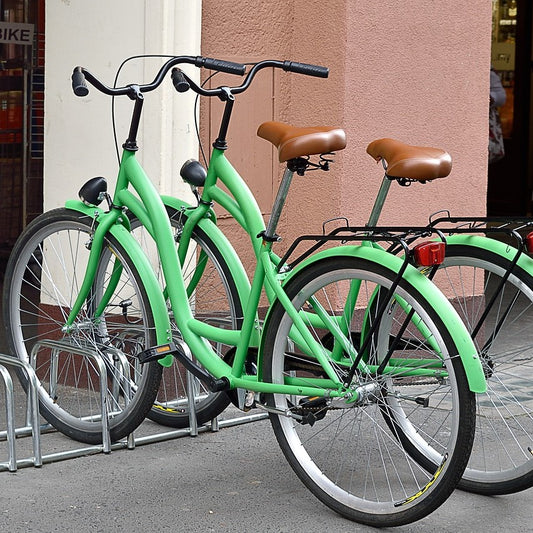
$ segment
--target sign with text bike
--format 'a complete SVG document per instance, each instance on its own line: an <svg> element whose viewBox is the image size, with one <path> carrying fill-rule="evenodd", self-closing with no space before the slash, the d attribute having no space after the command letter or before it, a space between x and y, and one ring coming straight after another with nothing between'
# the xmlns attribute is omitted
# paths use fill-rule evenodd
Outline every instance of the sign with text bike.
<svg viewBox="0 0 533 533"><path fill-rule="evenodd" d="M32 24L17 23L5 22L0 22L0 43L6 43L24 45L33 45L34 25Z"/></svg>

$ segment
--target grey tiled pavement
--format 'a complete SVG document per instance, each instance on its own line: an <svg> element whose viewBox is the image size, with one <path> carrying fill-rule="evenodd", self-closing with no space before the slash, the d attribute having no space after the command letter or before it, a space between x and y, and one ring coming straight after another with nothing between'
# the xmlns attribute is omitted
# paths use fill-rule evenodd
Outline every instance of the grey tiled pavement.
<svg viewBox="0 0 533 533"><path fill-rule="evenodd" d="M20 468L16 473L0 472L0 532L116 532L120 531L227 532L240 531L321 533L327 531L358 533L375 529L347 521L321 504L298 480L283 457L267 419L202 434L197 437L186 437L114 451L107 455L102 453L46 464L41 468ZM533 532L533 489L518 494L498 497L485 497L456 491L446 503L430 516L414 524L389 530L400 533L513 532ZM42 452L45 456L82 447L57 432L42 435ZM18 458L31 456L31 438L17 439ZM167 431L147 420L135 434L140 436ZM18 422L21 426L24 418L24 395L18 388L16 392ZM3 385L0 384L0 432L5 428ZM7 460L6 443L0 441L0 463ZM4 351L3 340L0 335L0 351Z"/></svg>
<svg viewBox="0 0 533 533"><path fill-rule="evenodd" d="M14 473L0 472L0 531L13 532L92 532L139 531L228 532L238 531L319 533L326 531L349 532L367 532L375 529L346 521L326 508L307 491L289 468L276 443L268 419L223 429L215 433L203 433L194 438L188 437L137 447L133 450L122 450L46 464L41 468L27 467ZM530 490L516 495L489 498L456 491L446 503L430 516L414 524L394 529L398 532L429 533L532 531L533 492ZM58 434L43 435L43 454L79 446ZM141 431L156 430L147 421Z"/></svg>

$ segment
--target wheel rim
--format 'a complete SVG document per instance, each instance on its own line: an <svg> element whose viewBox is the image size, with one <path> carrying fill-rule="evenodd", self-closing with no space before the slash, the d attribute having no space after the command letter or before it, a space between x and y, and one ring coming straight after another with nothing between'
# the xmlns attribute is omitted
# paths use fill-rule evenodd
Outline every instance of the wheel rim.
<svg viewBox="0 0 533 533"><path fill-rule="evenodd" d="M375 516L399 514L419 503L431 493L436 479L447 470L459 434L459 396L456 388L436 383L425 385L422 379L381 377L380 389L382 395L364 407L329 412L313 426L300 424L290 417L278 416L274 418L290 450L289 454L299 464L299 477L311 479L324 494L318 496L336 506L335 502L366 515L369 524ZM404 417L403 430L410 433L414 442L431 450L430 455L438 465L429 473L405 450L397 431L392 431L383 414L384 410L396 409ZM282 383L285 377L285 353L291 349L286 342L292 321L285 315L280 325L273 350L273 382ZM371 348L379 355L389 343L389 331L404 321L390 313L387 324L382 322L378 338ZM455 377L454 365L446 355L445 345L436 327L422 308L417 307L418 315L428 324L433 324L431 331L444 356L446 367L451 380ZM405 392L417 388L440 406L432 412L432 422L422 406L404 398L411 395ZM304 288L293 301L298 308L321 287L322 280L318 278ZM370 278L367 272L352 272L349 276L366 277L370 287L366 291L370 301L374 281L386 286L389 282L376 275ZM275 407L289 411L299 400L276 394L274 398ZM329 450L325 442L329 432L334 435ZM347 272L338 272L339 280L343 280ZM402 298L407 296L399 289Z"/></svg>
<svg viewBox="0 0 533 533"><path fill-rule="evenodd" d="M197 267L201 264L204 272L195 292L190 297L190 302L194 315L212 325L229 329L237 329L242 320L242 311L236 295L236 288L228 276L232 276L212 249L213 243L197 228L194 233L182 270L186 287L190 283ZM181 364L175 361L172 366L164 369L157 397L149 417L161 423L178 427L188 425L189 407L187 372ZM225 394L211 393L199 379L192 377L191 384L195 401L195 411L201 424L215 416L226 407L229 401ZM133 234L147 254L161 286L165 286L162 270L154 243L137 219L132 224ZM179 241L183 225L183 213L179 211L169 210L169 215L176 241ZM224 357L231 347L222 343L211 344L220 357ZM173 335L179 338L181 335L172 319ZM173 316L169 304L169 315Z"/></svg>
<svg viewBox="0 0 533 533"><path fill-rule="evenodd" d="M515 275L511 275L498 298L485 324L474 340L486 368L487 380L487 392L477 398L476 435L469 463L463 477L468 482L483 484L498 491L497 485L516 482L524 475L532 479L523 479L524 486L517 486L515 490L529 487L533 481L533 389L531 385L533 378L533 346L529 330L533 321L533 285L526 283ZM506 270L495 263L467 255L456 257L452 255L447 258L435 277L435 282L451 300L469 330L474 330L478 321ZM501 323L501 327L494 339L490 341L491 332Z"/></svg>
<svg viewBox="0 0 533 533"><path fill-rule="evenodd" d="M17 356L33 365L40 381L39 396L44 415L63 430L70 428L81 432L100 433L102 408L98 361L104 365L107 379L106 403L111 428L121 423L136 404L136 391L143 387L146 374L133 356L144 348L149 333L147 316L137 296L138 288L133 276L126 266L117 288L111 300L111 308L96 322L91 314L109 281L109 270L104 267L112 257L120 258L120 251L108 248L104 251L96 283L90 292L95 302L84 307L70 332L61 331L81 283L89 252L86 246L90 239L90 228L84 224L63 220L48 224L34 232L21 253L13 273L13 284L9 304L11 340ZM125 324L124 312L128 318Z"/></svg>

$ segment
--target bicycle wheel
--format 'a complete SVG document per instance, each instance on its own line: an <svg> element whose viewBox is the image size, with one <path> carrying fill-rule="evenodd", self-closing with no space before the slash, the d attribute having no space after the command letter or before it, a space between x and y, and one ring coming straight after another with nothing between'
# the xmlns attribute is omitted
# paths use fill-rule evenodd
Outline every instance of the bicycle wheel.
<svg viewBox="0 0 533 533"><path fill-rule="evenodd" d="M465 373L454 343L437 312L406 280L402 280L395 294L399 298L390 300L365 353L366 364L375 367L357 371L352 382L360 397L351 404L320 398L289 397L282 394L267 395L266 400L271 412L271 422L281 448L291 466L306 486L324 503L345 517L368 525L381 527L405 524L424 517L444 502L459 482L467 461L474 435L475 397L469 390ZM344 258L323 260L307 267L287 285L286 291L295 307L313 317L311 302L317 302L333 316L340 316L348 295L348 288L353 281L362 283L357 304L351 318L342 320L341 327L352 332L350 337L356 348L360 348L361 328L377 321L375 301L392 285L395 274L383 266L360 258ZM317 365L289 340L292 320L277 301L265 326L263 373L266 381L282 384L286 378L310 379L321 375ZM429 471L423 468L406 448L402 435L408 435L409 446L422 449L433 460ZM388 364L380 374L375 369L392 345L390 340L401 334L402 342L397 345ZM317 341L324 338L331 348L331 337L317 326L309 321L309 330ZM417 321L406 319L405 308L396 301L406 303L417 312ZM402 425L400 432L390 421L391 410ZM335 364L340 375L346 375L347 365Z"/></svg>
<svg viewBox="0 0 533 533"><path fill-rule="evenodd" d="M195 227L182 269L185 282L189 287L191 305L195 318L203 320L213 325L230 329L238 329L242 323L243 309L230 268L214 242L201 228ZM189 427L189 407L187 391L187 371L176 359L171 367L165 368L156 400L148 416L152 420L167 426L179 428ZM216 417L228 406L230 399L225 392L212 393L196 378L191 376L197 421L201 425ZM154 241L136 218L131 220L133 233L145 251L150 260L162 287L164 287L164 280ZM167 206L167 210L176 241L178 243L186 216L183 212ZM212 347L222 357L226 356L231 347L222 343L218 343ZM174 327L173 335L179 338L180 334L174 320L170 320ZM172 312L169 305L169 313L172 319Z"/></svg>
<svg viewBox="0 0 533 533"><path fill-rule="evenodd" d="M15 245L7 267L3 304L8 343L13 355L33 365L40 383L39 396L41 414L57 429L76 440L89 443L102 442L102 408L99 364L105 368L106 387L105 396L112 440L118 440L133 431L144 419L154 400L161 375L161 366L157 363L139 365L136 355L145 348L156 344L153 319L146 295L134 266L120 245L111 235L107 236L96 276L88 298L71 329L67 332L64 326L82 281L87 263L94 222L91 218L67 209L56 209L40 216L27 227ZM114 263L122 265L120 278L101 316L95 318L95 312L109 283ZM26 376L21 374L22 385L27 388Z"/></svg>
<svg viewBox="0 0 533 533"><path fill-rule="evenodd" d="M533 487L533 343L530 331L533 321L533 276L517 266L499 291L502 279L511 264L508 259L485 249L466 245L448 244L446 259L433 280L450 299L471 333L485 368L488 389L486 393L478 396L477 407L476 435L471 456L460 487L470 491L485 494L505 494ZM493 304L483 322L479 324L487 307L494 298Z"/></svg>

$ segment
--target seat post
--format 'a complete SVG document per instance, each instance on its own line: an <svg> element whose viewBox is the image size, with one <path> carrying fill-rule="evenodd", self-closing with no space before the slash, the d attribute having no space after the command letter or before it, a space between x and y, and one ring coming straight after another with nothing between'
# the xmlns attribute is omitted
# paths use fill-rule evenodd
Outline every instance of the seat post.
<svg viewBox="0 0 533 533"><path fill-rule="evenodd" d="M385 174L381 185L376 198L368 221L366 226L373 226L377 225L384 204L390 188L392 180Z"/></svg>
<svg viewBox="0 0 533 533"><path fill-rule="evenodd" d="M267 225L266 231L262 235L264 239L273 242L279 240L279 237L275 233L288 193L291 182L295 171L290 169L291 165L288 165L285 171L278 190L272 209L271 215Z"/></svg>

